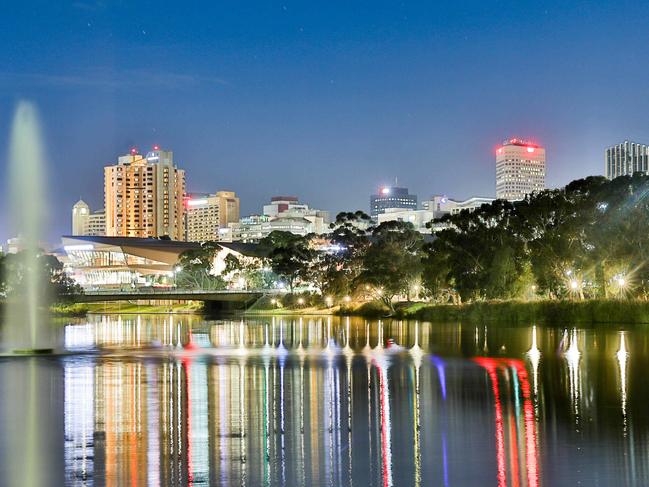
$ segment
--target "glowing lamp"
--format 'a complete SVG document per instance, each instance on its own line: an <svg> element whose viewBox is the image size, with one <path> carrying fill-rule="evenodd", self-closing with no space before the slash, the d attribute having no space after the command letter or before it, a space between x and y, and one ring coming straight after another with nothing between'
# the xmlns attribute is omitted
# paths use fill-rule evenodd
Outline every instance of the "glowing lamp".
<svg viewBox="0 0 649 487"><path fill-rule="evenodd" d="M536 150L532 147L527 147L527 151L528 153L532 153Z"/></svg>
<svg viewBox="0 0 649 487"><path fill-rule="evenodd" d="M134 155L137 154L137 150L134 146L134 148L132 148L130 152Z"/></svg>
<svg viewBox="0 0 649 487"><path fill-rule="evenodd" d="M158 145L154 145L153 148L154 151L158 151L160 149Z"/></svg>
<svg viewBox="0 0 649 487"><path fill-rule="evenodd" d="M502 153L502 147L500 149L499 147L497 151L499 154Z"/></svg>
<svg viewBox="0 0 649 487"><path fill-rule="evenodd" d="M385 187L381 189L381 194L386 195L390 194L390 188L386 187Z"/></svg>

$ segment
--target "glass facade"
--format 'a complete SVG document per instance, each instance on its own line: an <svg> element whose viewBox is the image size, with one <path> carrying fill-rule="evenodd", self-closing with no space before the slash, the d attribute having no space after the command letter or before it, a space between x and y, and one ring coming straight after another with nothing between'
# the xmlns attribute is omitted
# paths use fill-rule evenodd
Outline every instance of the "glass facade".
<svg viewBox="0 0 649 487"><path fill-rule="evenodd" d="M385 210L389 208L410 209L417 209L417 196L409 193L407 188L393 187L382 187L377 194L371 195L370 202L370 214L375 221L379 214L385 213Z"/></svg>

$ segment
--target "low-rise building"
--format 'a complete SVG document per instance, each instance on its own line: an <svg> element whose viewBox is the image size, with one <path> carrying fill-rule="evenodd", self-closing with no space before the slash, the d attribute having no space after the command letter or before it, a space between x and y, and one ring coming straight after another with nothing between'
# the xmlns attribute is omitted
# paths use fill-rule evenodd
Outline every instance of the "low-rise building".
<svg viewBox="0 0 649 487"><path fill-rule="evenodd" d="M200 249L199 243L148 238L92 236L62 236L65 255L62 259L69 275L86 290L107 289L125 289L155 287L170 287L175 285L175 276L178 271L178 262L182 252ZM225 257L230 254L247 257L257 257L255 246L248 246L239 243L229 244L219 244L221 250L215 255L212 270L216 276L225 270Z"/></svg>
<svg viewBox="0 0 649 487"><path fill-rule="evenodd" d="M72 212L72 235L81 236L101 236L105 235L106 229L106 219L104 209L92 212L89 206L83 200L79 200L73 207Z"/></svg>
<svg viewBox="0 0 649 487"><path fill-rule="evenodd" d="M416 230L422 233L429 234L448 227L447 225L439 223L432 224L431 222L447 214L456 214L464 210L473 211L484 204L488 204L494 201L494 198L480 197L472 197L465 200L457 200L446 197L447 196L435 195L430 200L422 202L422 209L412 210L414 209L390 208L385 209L384 213L378 215L378 224L389 221L400 221L412 223Z"/></svg>
<svg viewBox="0 0 649 487"><path fill-rule="evenodd" d="M264 206L264 215L253 215L242 218L236 223L229 223L227 227L219 229L219 241L226 242L256 242L265 237L274 231L284 231L299 235L315 234L319 235L329 232L329 212L311 208L307 205L299 203L298 197L279 196L271 198L271 203Z"/></svg>
<svg viewBox="0 0 649 487"><path fill-rule="evenodd" d="M474 211L475 209L479 208L484 204L491 204L496 198L484 197L471 197L464 200L458 200L450 198L444 195L434 195L430 200L422 202L422 208L434 212L437 216L434 218L438 218L446 214L456 214L464 210Z"/></svg>

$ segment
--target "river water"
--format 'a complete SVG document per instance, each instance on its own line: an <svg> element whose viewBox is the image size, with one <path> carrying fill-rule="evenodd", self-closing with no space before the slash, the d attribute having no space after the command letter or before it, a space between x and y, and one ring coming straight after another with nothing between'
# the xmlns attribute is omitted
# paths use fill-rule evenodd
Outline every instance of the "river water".
<svg viewBox="0 0 649 487"><path fill-rule="evenodd" d="M640 486L649 484L649 334L646 326L628 329L612 326L601 328L481 326L333 317L268 317L207 321L197 316L167 315L97 315L66 325L62 333L67 353L51 357L0 358L0 485L54 485L147 486L168 485L307 486Z"/></svg>

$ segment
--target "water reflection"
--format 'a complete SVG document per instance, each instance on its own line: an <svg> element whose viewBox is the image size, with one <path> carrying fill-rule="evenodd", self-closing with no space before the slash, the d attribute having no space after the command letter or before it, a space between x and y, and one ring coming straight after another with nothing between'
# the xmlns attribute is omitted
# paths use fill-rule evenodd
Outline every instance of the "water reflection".
<svg viewBox="0 0 649 487"><path fill-rule="evenodd" d="M65 327L66 348L79 353L54 359L33 359L44 378L61 376L64 406L52 413L62 421L64 436L48 435L63 444L65 466L54 463L51 472L60 472L59 485L357 485L383 486L438 485L558 486L575 484L644 485L649 477L648 421L644 395L649 344L646 330L474 327L399 321L371 321L347 318L279 318L215 321L178 315L94 317L88 322ZM7 359L0 363L7 388L26 373L28 360ZM0 450L5 460L15 447L16 436L4 420ZM0 403L4 411L14 411L25 398L3 393ZM0 467L5 479L10 466L5 462Z"/></svg>

